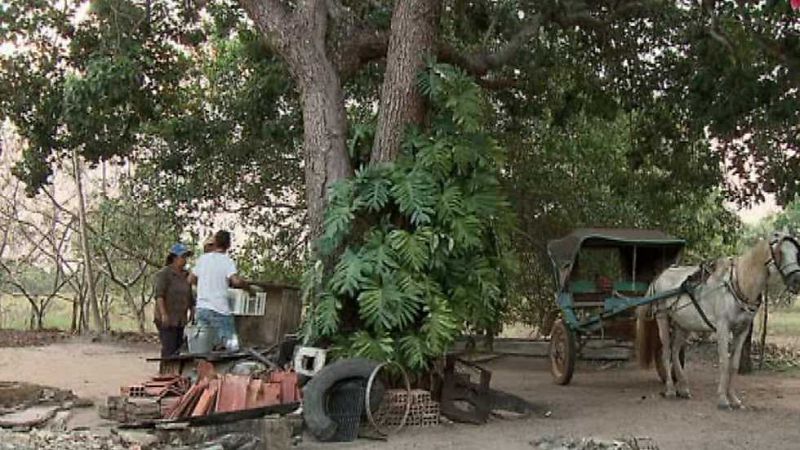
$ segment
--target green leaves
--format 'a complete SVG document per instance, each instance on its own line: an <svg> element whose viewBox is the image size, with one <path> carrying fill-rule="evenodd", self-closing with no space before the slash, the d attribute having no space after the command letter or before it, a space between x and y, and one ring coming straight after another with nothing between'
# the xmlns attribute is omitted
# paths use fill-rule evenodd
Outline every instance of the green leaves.
<svg viewBox="0 0 800 450"><path fill-rule="evenodd" d="M321 251L325 254L329 254L340 245L346 234L349 232L351 223L354 218L354 213L356 206L353 201L353 190L354 186L352 180L345 180L334 185L330 194L330 198L328 207L325 213L324 224L324 231L321 242Z"/></svg>
<svg viewBox="0 0 800 450"><path fill-rule="evenodd" d="M420 371L427 368L429 362L427 357L430 353L428 346L426 344L425 339L418 335L414 334L409 334L399 339L399 351L404 361L409 368L416 371Z"/></svg>
<svg viewBox="0 0 800 450"><path fill-rule="evenodd" d="M402 288L391 275L376 281L365 282L364 289L358 297L360 315L367 325L381 330L402 329L413 323L420 308L420 300Z"/></svg>
<svg viewBox="0 0 800 450"><path fill-rule="evenodd" d="M394 185L391 190L393 196L398 205L401 212L409 216L413 225L424 225L431 222L431 217L434 213L433 205L435 204L435 187L431 181L430 175L422 171L414 170L407 173L400 172L395 174L393 181Z"/></svg>
<svg viewBox="0 0 800 450"><path fill-rule="evenodd" d="M436 105L444 110L443 116L452 121L460 130L471 133L479 131L484 121L484 112L487 107L481 89L460 69L444 64L432 64L427 72L420 76L418 84L423 94L430 98Z"/></svg>
<svg viewBox="0 0 800 450"><path fill-rule="evenodd" d="M460 189L457 185L447 185L444 189L438 201L436 209L438 219L445 222L451 222L458 216L462 214L463 210L462 193Z"/></svg>
<svg viewBox="0 0 800 450"><path fill-rule="evenodd" d="M391 181L388 177L392 167L385 165L379 166L371 166L365 169L358 170L355 177L362 203L366 206L369 212L378 212L388 204L390 197Z"/></svg>
<svg viewBox="0 0 800 450"><path fill-rule="evenodd" d="M347 295L354 296L359 290L369 279L363 274L368 270L368 267L358 254L348 248L341 257L330 280L331 287L336 295Z"/></svg>
<svg viewBox="0 0 800 450"><path fill-rule="evenodd" d="M407 232L403 230L394 230L388 234L388 240L391 246L400 257L402 262L414 271L422 271L425 267L429 259L430 253L430 241L432 233L430 229L423 228L413 232Z"/></svg>
<svg viewBox="0 0 800 450"><path fill-rule="evenodd" d="M337 183L331 191L320 248L325 256L346 244L333 269L322 284L326 286L314 310L316 335L335 341L337 355L359 355L381 360L396 360L412 371L421 371L429 367L430 360L446 352L463 326L484 327L497 323L504 304L503 264L492 265L507 253L509 226L497 226L513 214L501 191L497 176L501 153L492 139L480 133L483 103L479 90L469 78L447 66L434 66L424 79L438 114L433 123L446 124L425 134L413 129L408 135L401 158L394 163L366 167L357 171L354 178ZM358 312L358 319L343 324L340 316L344 310ZM361 139L364 131L357 128L353 140Z"/></svg>
<svg viewBox="0 0 800 450"><path fill-rule="evenodd" d="M341 302L335 296L325 293L321 298L317 306L314 310L313 318L314 318L317 331L321 337L328 337L333 335L337 332L340 321L339 313L342 307Z"/></svg>

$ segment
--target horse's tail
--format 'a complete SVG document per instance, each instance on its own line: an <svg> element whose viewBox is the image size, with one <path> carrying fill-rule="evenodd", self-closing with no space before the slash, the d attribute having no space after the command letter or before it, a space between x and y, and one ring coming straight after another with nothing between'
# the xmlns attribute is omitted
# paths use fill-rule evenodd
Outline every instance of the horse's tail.
<svg viewBox="0 0 800 450"><path fill-rule="evenodd" d="M655 359L660 344L659 339L657 323L652 313L653 303L636 307L636 328L635 347L637 360L641 368L649 368ZM652 284L647 292L647 296L652 296L656 290Z"/></svg>

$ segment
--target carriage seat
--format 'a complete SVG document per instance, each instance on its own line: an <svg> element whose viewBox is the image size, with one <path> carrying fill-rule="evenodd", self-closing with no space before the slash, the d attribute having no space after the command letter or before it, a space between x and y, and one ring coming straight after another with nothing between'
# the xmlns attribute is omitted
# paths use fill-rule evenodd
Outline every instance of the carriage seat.
<svg viewBox="0 0 800 450"><path fill-rule="evenodd" d="M578 307L604 307L606 298L611 297L611 293L606 290L601 289L595 282L587 280L576 280L569 283L569 290L573 295L574 305ZM617 281L613 283L613 291L625 295L633 296L642 294L646 292L649 286L649 282L639 281L635 282L627 280Z"/></svg>
<svg viewBox="0 0 800 450"><path fill-rule="evenodd" d="M569 290L574 294L589 294L602 293L603 291L595 282L586 280L577 280L569 283ZM642 281L633 282L628 280L616 281L613 284L613 290L620 292L630 292L641 293L646 292L649 286L649 283Z"/></svg>
<svg viewBox="0 0 800 450"><path fill-rule="evenodd" d="M626 294L640 294L646 292L649 287L649 283L642 281L618 281L614 283L614 290L621 293Z"/></svg>
<svg viewBox="0 0 800 450"><path fill-rule="evenodd" d="M587 280L576 280L569 283L569 291L575 294L599 293L600 291L595 282Z"/></svg>
<svg viewBox="0 0 800 450"><path fill-rule="evenodd" d="M604 299L606 295L594 281L588 280L574 280L569 283L569 290L572 294L574 306L579 307L602 307L604 303Z"/></svg>

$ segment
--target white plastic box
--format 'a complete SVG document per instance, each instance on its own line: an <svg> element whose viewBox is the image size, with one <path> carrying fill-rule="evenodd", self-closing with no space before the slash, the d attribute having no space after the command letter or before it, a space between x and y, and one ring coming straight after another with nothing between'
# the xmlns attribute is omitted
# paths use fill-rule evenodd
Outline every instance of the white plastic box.
<svg viewBox="0 0 800 450"><path fill-rule="evenodd" d="M267 296L265 292L256 292L254 296L250 295L248 291L240 289L229 289L228 295L230 303L231 311L233 315L248 316L261 316L265 314Z"/></svg>

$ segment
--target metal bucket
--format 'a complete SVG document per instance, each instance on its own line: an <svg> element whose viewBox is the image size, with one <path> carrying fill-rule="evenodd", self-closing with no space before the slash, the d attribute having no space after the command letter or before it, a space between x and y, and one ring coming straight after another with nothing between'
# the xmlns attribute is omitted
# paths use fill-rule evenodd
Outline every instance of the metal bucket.
<svg viewBox="0 0 800 450"><path fill-rule="evenodd" d="M185 328L185 334L189 351L189 353L196 354L200 354L209 353L212 349L216 340L214 329L198 324L187 325Z"/></svg>

